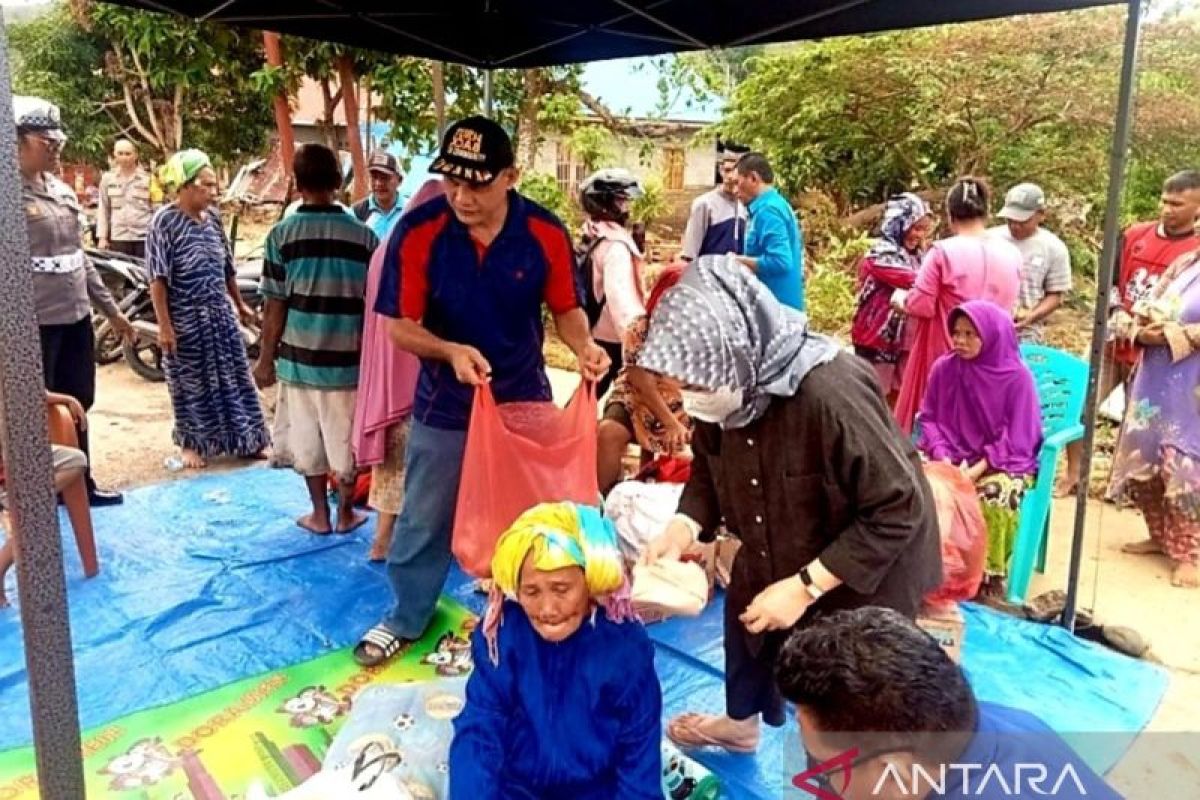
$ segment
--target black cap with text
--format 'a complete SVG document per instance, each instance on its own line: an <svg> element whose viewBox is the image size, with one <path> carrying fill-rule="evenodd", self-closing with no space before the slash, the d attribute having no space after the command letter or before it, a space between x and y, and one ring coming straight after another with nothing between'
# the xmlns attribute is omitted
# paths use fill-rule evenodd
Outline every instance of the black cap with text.
<svg viewBox="0 0 1200 800"><path fill-rule="evenodd" d="M472 116L456 122L446 132L438 155L429 169L430 172L464 180L476 184L491 184L501 171L514 165L515 157L510 137L497 122L482 116Z"/></svg>

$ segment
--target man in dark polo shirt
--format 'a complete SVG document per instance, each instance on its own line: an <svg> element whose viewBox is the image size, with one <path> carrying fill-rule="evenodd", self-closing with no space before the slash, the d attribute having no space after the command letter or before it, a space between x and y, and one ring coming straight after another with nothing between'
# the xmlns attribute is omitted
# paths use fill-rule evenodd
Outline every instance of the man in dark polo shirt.
<svg viewBox="0 0 1200 800"><path fill-rule="evenodd" d="M573 246L565 227L550 212L514 191L518 177L511 140L498 123L483 117L469 117L450 127L430 171L444 176L445 194L410 211L400 220L389 239L376 311L391 318L388 329L395 345L420 357L422 364L406 452L405 500L388 558L388 575L397 603L382 621L365 634L353 653L359 663L369 666L384 662L423 634L437 604L451 561L450 538L474 387L489 383L498 402L541 401L552 399L543 358L542 304L549 306L560 338L576 353L584 379L596 381L606 373L610 359L591 337L573 278Z"/></svg>

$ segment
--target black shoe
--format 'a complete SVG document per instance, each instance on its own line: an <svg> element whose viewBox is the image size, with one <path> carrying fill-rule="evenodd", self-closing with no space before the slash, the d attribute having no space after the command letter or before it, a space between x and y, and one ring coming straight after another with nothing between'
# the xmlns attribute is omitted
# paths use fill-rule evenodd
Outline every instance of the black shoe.
<svg viewBox="0 0 1200 800"><path fill-rule="evenodd" d="M120 492L91 488L88 493L89 505L92 507L99 507L119 505L124 502L124 497Z"/></svg>

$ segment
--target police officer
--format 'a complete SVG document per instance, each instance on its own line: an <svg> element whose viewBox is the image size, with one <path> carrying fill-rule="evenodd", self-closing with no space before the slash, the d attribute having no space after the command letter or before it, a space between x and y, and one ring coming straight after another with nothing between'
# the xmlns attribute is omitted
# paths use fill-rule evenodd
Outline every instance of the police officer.
<svg viewBox="0 0 1200 800"><path fill-rule="evenodd" d="M18 155L22 181L22 202L27 220L35 311L39 324L46 389L74 397L86 409L93 405L95 390L94 342L90 306L94 303L121 336L132 339L133 331L82 248L81 208L72 189L56 176L65 139L58 107L40 98L15 95L13 105L18 136ZM98 490L89 471L87 478L89 498L93 506L119 504L123 498L119 493ZM80 450L88 451L87 431L79 428Z"/></svg>
<svg viewBox="0 0 1200 800"><path fill-rule="evenodd" d="M122 138L115 142L112 155L115 168L101 177L96 233L99 247L139 258L145 258L145 237L154 209L151 197L151 183L149 174L139 166L137 147L128 139Z"/></svg>

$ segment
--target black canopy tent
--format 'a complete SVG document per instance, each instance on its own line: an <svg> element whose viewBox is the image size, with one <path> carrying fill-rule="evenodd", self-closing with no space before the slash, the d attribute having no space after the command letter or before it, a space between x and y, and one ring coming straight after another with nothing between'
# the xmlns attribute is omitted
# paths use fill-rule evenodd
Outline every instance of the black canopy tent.
<svg viewBox="0 0 1200 800"><path fill-rule="evenodd" d="M751 0L483 0L390 2L383 0L354 3L322 1L283 4L250 0L190 1L129 0L120 4L368 48L449 61L485 68L524 68L719 47L727 47L885 31L1022 14L1097 6L1113 0L910 0Z"/></svg>
<svg viewBox="0 0 1200 800"><path fill-rule="evenodd" d="M670 0L484 0L340 3L332 0L299 0L286 4L245 0L126 0L123 5L396 53L457 62L487 69L527 67L885 31L1022 14L1069 10L1121 2L1117 0ZM65 800L85 797L62 556L53 497L45 477L50 471L38 338L28 274L28 246L19 189L6 36L0 25L0 187L0 294L6 301L0 308L0 429L7 455L9 496L23 535L18 575L39 783L43 797ZM1090 467L1101 350L1107 328L1107 300L1116 253L1120 203L1128 143L1142 8L1141 0L1127 0L1128 19L1113 141L1088 390L1084 475ZM1086 510L1086 481L1079 482L1065 624L1072 627Z"/></svg>

